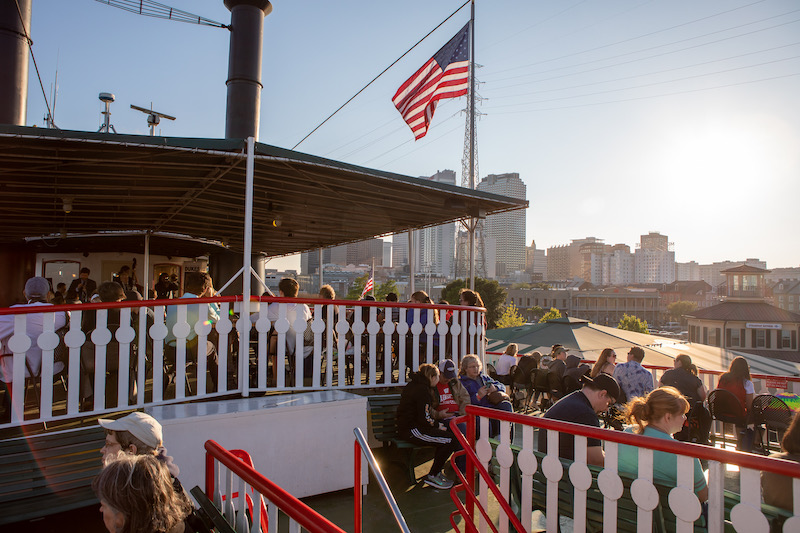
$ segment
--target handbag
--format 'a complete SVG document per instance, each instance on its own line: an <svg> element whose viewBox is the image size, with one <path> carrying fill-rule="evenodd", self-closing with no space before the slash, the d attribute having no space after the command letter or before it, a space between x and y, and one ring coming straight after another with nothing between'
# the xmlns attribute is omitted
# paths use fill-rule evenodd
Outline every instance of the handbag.
<svg viewBox="0 0 800 533"><path fill-rule="evenodd" d="M492 405L496 405L505 401L511 402L511 398L504 392L498 390L491 392L487 395L488 400Z"/></svg>

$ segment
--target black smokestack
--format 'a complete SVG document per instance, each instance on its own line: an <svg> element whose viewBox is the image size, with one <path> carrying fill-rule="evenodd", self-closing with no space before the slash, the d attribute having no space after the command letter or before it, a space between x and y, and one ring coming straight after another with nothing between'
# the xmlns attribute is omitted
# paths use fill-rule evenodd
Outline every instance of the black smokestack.
<svg viewBox="0 0 800 533"><path fill-rule="evenodd" d="M30 33L31 11L32 0L3 1L0 4L0 124L25 125L26 119L28 76L28 56L29 46L26 36L26 29Z"/></svg>
<svg viewBox="0 0 800 533"><path fill-rule="evenodd" d="M261 66L263 31L263 18L273 10L269 0L224 0L224 4L231 12L231 30L227 87L226 127L225 138L246 138L250 136L258 139L259 120L260 116Z"/></svg>

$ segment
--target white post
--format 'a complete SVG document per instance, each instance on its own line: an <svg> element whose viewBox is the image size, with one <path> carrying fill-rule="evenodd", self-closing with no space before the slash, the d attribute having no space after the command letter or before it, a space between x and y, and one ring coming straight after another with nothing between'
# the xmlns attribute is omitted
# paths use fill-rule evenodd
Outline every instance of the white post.
<svg viewBox="0 0 800 533"><path fill-rule="evenodd" d="M254 137L247 137L246 185L244 232L242 277L243 283L243 299L241 303L239 320L242 326L238 328L240 336L239 343L239 387L244 397L248 397L249 378L248 374L249 360L250 301L252 272L251 262L252 258L252 227L253 205L254 159Z"/></svg>
<svg viewBox="0 0 800 533"><path fill-rule="evenodd" d="M413 229L410 229L408 233L409 248L408 253L409 275L409 298L415 291L415 268L414 257L415 251Z"/></svg>
<svg viewBox="0 0 800 533"><path fill-rule="evenodd" d="M324 283L323 278L323 249L321 246L318 250L318 262L319 284L319 289L323 288Z"/></svg>
<svg viewBox="0 0 800 533"><path fill-rule="evenodd" d="M142 295L144 299L148 299L149 297L150 268L149 252L150 244L150 232L149 230L145 233L144 250L144 264L143 268L144 282L144 294Z"/></svg>

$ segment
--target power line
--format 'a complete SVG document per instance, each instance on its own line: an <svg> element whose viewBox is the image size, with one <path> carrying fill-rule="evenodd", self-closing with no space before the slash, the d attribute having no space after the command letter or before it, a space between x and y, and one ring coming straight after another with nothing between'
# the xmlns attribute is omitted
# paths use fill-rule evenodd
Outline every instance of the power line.
<svg viewBox="0 0 800 533"><path fill-rule="evenodd" d="M167 6L151 0L96 0L97 2L126 11L148 17L164 19L213 27L224 28L231 29L226 24L197 15L178 9Z"/></svg>
<svg viewBox="0 0 800 533"><path fill-rule="evenodd" d="M466 1L438 25L431 30L404 53L382 71L344 103L326 118L310 132L291 148L295 150L298 146L314 133L330 119L353 100L374 82L410 52L424 40L445 23L470 2L470 0Z"/></svg>

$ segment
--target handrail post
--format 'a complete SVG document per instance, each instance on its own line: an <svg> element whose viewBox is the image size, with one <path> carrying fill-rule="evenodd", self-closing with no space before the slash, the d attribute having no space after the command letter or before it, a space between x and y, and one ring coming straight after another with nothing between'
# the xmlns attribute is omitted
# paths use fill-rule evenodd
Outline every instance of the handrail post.
<svg viewBox="0 0 800 533"><path fill-rule="evenodd" d="M361 452L358 440L354 440L354 529L355 533L361 533L362 529L362 496L360 479L361 477Z"/></svg>

